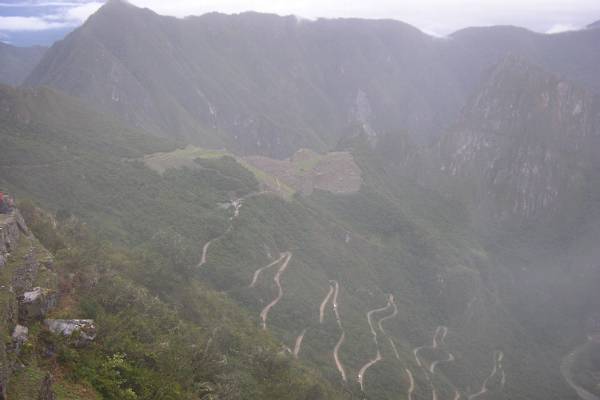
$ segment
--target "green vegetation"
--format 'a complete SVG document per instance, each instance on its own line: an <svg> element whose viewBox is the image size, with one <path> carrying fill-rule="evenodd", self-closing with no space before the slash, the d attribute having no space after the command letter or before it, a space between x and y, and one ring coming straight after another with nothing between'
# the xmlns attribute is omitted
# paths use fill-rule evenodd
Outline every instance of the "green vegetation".
<svg viewBox="0 0 600 400"><path fill-rule="evenodd" d="M531 398L531 392L549 399L564 398L559 378L548 385L554 363L499 300L497 289L489 284L495 261L469 232L466 210L408 180L398 178L368 146L352 145L365 180L360 193L339 195L317 190L310 197L291 196L286 200L271 194L245 197L238 217L221 205L259 190L259 179L233 157L195 149L176 150L180 144L153 139L78 106L73 100L43 88L34 93L4 89L15 112L0 114L0 185L33 202L22 201L22 210L37 238L54 253L64 299L54 317L95 318L99 331L98 341L83 350L39 331L38 343L49 343L56 349L54 358L63 372L61 381L92 387L104 398L336 399L343 393L360 394L355 374L376 352L366 319L367 311L384 306L389 292L396 297L398 316L384 323L399 352L395 358L391 345L382 339L381 351L385 359L367 372L367 395L380 400L394 399L407 393L406 367L414 370L420 396L427 397L427 380L418 372L411 349L429 342L437 325L449 326L448 346L458 361L441 367L436 377L440 397L451 397L455 387L465 394L490 374L492 351L508 348L505 367L511 383L503 392L513 400ZM341 284L338 302L346 338L339 355L348 372L349 382L343 386L331 353L341 333L330 310L322 325L317 312L333 278ZM275 268L264 272L254 289L248 287L255 270L270 263L280 252L292 251L290 266L281 277L284 297L268 314L268 332L259 331L259 313L277 294L273 281ZM163 167L160 174L141 161L148 154L167 153L168 165L183 165L176 169ZM285 352L306 328L298 362ZM204 244L213 239L205 265L197 267ZM40 365L43 346L33 351L31 365ZM53 211L54 220L36 211L34 204ZM186 159L184 164L170 164L170 157Z"/></svg>
<svg viewBox="0 0 600 400"><path fill-rule="evenodd" d="M278 353L278 345L267 335L259 332L242 310L222 295L216 293L197 282L188 282L180 275L172 273L172 259L148 246L127 250L100 241L82 224L75 219L64 220L55 229L46 215L24 203L22 208L34 233L50 244L63 243L55 252L55 268L62 276L63 301L77 305L65 311L62 307L55 311L53 317L64 317L67 311L70 318L93 318L98 326L98 338L86 348L74 348L70 341L50 334L42 329L33 329L30 348L22 358L27 367L22 374L16 376L14 399L27 399L30 394L20 392L27 381L40 378L43 374L37 365L48 367L57 363L60 367L59 395L66 399L70 398L66 387L75 383L80 387L91 386L105 399L209 399L227 396L249 399L334 399L340 397L316 375ZM165 298L154 296L147 288L133 282L146 282L149 287L161 286ZM75 397L81 400L94 397ZM28 388L37 387L33 382Z"/></svg>
<svg viewBox="0 0 600 400"><path fill-rule="evenodd" d="M203 160L211 160L220 159L226 157L234 158L241 165L253 174L256 180L266 187L273 188L278 188L280 194L289 200L294 193L294 189L280 182L273 176L247 162L241 157L236 157L231 153L224 150L212 150L189 145L184 148L176 149L170 152L162 152L146 155L143 159L144 163L150 168L162 174L169 169L186 167L191 168L202 168Z"/></svg>

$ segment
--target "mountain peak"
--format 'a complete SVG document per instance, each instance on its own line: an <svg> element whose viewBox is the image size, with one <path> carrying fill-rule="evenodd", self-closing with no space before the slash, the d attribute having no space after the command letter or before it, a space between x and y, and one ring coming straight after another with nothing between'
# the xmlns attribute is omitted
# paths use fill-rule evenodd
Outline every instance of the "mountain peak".
<svg viewBox="0 0 600 400"><path fill-rule="evenodd" d="M108 0L104 5L103 7L118 7L127 6L131 7L133 5L126 0Z"/></svg>
<svg viewBox="0 0 600 400"><path fill-rule="evenodd" d="M597 21L587 26L588 29L600 29L600 20Z"/></svg>
<svg viewBox="0 0 600 400"><path fill-rule="evenodd" d="M133 5L126 0L108 0L95 14L102 14L107 13L111 14L115 12L120 12L125 10L129 10L137 8L137 7Z"/></svg>

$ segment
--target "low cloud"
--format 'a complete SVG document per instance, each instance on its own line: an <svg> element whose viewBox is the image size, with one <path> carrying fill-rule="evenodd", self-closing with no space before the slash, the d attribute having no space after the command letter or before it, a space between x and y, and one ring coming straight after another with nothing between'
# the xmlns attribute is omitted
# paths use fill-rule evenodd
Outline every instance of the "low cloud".
<svg viewBox="0 0 600 400"><path fill-rule="evenodd" d="M409 1L387 0L287 0L283 1L267 0L170 0L130 0L131 3L141 7L147 7L159 13L180 17L214 11L233 13L251 10L285 15L292 14L313 19L320 17L332 18L340 17L389 18L407 22L428 32L443 36L459 29L470 26L509 25L522 26L538 32L545 32L551 27L567 29L585 26L600 17L600 1L596 0L456 0L431 0ZM570 22L565 27L564 21Z"/></svg>
<svg viewBox="0 0 600 400"><path fill-rule="evenodd" d="M82 4L87 3L87 1L76 2L70 1L39 2L33 1L25 1L21 2L14 2L8 3L4 2L0 2L0 7L7 8L14 8L37 7L61 7L78 6Z"/></svg>
<svg viewBox="0 0 600 400"><path fill-rule="evenodd" d="M571 24L556 24L552 26L545 32L548 34L562 33L563 32L572 31L580 29L580 28Z"/></svg>
<svg viewBox="0 0 600 400"><path fill-rule="evenodd" d="M101 7L103 3L99 2L88 2L84 3L70 2L45 2L41 3L26 2L22 3L0 3L0 9L8 5L15 8L18 4L21 7L59 7L46 14L31 16L0 16L0 31L7 32L34 31L41 31L53 29L58 29L78 26Z"/></svg>
<svg viewBox="0 0 600 400"><path fill-rule="evenodd" d="M0 17L0 30L5 32L26 31L39 31L62 28L68 26L68 24L61 22L55 22L47 20L43 18L35 17L27 17L11 16L9 17Z"/></svg>

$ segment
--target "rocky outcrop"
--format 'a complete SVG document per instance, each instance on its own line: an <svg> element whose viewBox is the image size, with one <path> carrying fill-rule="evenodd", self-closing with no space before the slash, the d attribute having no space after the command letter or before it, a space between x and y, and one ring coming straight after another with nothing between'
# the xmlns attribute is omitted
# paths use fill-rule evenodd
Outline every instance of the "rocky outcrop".
<svg viewBox="0 0 600 400"><path fill-rule="evenodd" d="M25 322L39 320L43 319L48 313L52 309L57 305L57 293L51 289L45 289L38 287L32 289L34 290L25 292L22 296L19 297L19 320Z"/></svg>
<svg viewBox="0 0 600 400"><path fill-rule="evenodd" d="M21 297L26 291L30 291L36 286L47 287L54 286L52 279L47 279L53 275L52 271L53 259L49 252L40 246L31 246L23 257L22 261L15 270L12 281L12 284L17 294Z"/></svg>
<svg viewBox="0 0 600 400"><path fill-rule="evenodd" d="M85 319L73 319L71 320L55 319L44 320L45 324L52 333L62 335L74 339L76 345L83 346L88 344L96 339L96 327L93 320Z"/></svg>
<svg viewBox="0 0 600 400"><path fill-rule="evenodd" d="M58 298L56 274L52 270L52 258L50 254L36 239L29 231L19 211L15 209L9 214L0 216L0 269L6 269L0 277L0 326L7 332L12 332L10 340L0 340L0 400L5 400L10 378L14 371L24 366L18 361L18 357L28 339L29 330L27 326L30 322L42 320L57 303ZM51 387L51 377L46 377L40 388L38 399L56 399Z"/></svg>
<svg viewBox="0 0 600 400"><path fill-rule="evenodd" d="M13 331L12 336L12 341L13 347L15 354L19 354L24 343L27 342L28 338L29 331L27 327L20 325L16 325Z"/></svg>
<svg viewBox="0 0 600 400"><path fill-rule="evenodd" d="M0 268L5 268L10 258L11 253L15 251L20 239L21 235L28 232L27 228L19 212L15 209L10 215L0 214ZM1 296L0 307L2 307L0 326L5 327L15 326L17 320L18 312L14 290L11 285L3 284L0 287ZM11 346L6 344L4 340L0 340L0 400L6 399L6 393L14 359L14 351Z"/></svg>
<svg viewBox="0 0 600 400"><path fill-rule="evenodd" d="M598 97L529 63L523 58L509 57L494 68L464 110L460 122L440 144L441 168L448 175L468 184L457 187L474 202L483 215L490 215L498 221L524 221L558 213L565 204L574 204L583 196L581 192L585 187L584 181L594 165L600 137L600 102ZM465 194L466 187L474 192Z"/></svg>
<svg viewBox="0 0 600 400"><path fill-rule="evenodd" d="M18 210L13 210L10 214L4 215L0 215L0 267L3 267L6 263L8 257L18 243L21 234L29 234L27 227L21 215Z"/></svg>

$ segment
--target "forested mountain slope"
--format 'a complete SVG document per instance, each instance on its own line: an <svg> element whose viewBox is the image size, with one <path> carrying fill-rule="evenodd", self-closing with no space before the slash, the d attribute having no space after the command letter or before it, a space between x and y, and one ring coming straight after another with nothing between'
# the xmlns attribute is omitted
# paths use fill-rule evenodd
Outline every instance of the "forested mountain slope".
<svg viewBox="0 0 600 400"><path fill-rule="evenodd" d="M469 28L443 39L431 37L406 24L397 21L345 19L307 21L292 17L247 13L229 16L215 13L181 19L160 16L148 10L139 9L120 0L111 0L80 28L53 46L27 80L26 85L49 85L81 98L105 110L111 110L133 125L161 135L217 147L223 146L240 153L285 157L303 146L321 151L331 149L354 126L360 126L373 137L373 142L405 130L416 144L425 144L440 136L456 118L472 91L476 89L484 72L510 53L525 55L555 73L562 74L598 89L600 84L596 72L600 55L598 31L594 29L554 35L544 35L513 27Z"/></svg>
<svg viewBox="0 0 600 400"><path fill-rule="evenodd" d="M477 206L483 208L479 214L488 219L522 224L552 218L571 218L570 226L590 211L585 206L591 191L595 191L593 174L597 171L600 140L600 97L592 91L549 73L523 57L511 56L502 61L491 71L468 103L455 127L440 143L443 171L463 183L458 191L465 198L471 197Z"/></svg>
<svg viewBox="0 0 600 400"><path fill-rule="evenodd" d="M258 328L246 311L194 278L202 239L218 233L227 225L229 213L217 205L228 202L232 194L242 195L256 189L256 180L232 160L215 160L199 171L181 171L160 176L136 160L145 153L174 147L113 123L107 118L78 105L76 101L47 89L24 91L3 87L1 91L2 113L0 184L19 198L27 197L58 211L58 220L35 208L25 200L20 205L34 233L53 255L52 272L58 275L59 283L54 292L57 299L50 318L94 319L98 334L93 344L82 348L72 342L51 335L43 326L43 318L17 321L30 329L26 350L16 359L9 353L0 384L12 399L29 399L36 395L45 371L51 372L55 378L54 390L60 398L169 399L220 397L274 399L341 398L341 389L334 389L314 372L280 354L282 346ZM9 263L19 270L29 245L12 240ZM2 320L3 334L12 334L17 319ZM8 274L3 286L9 292L16 281ZM12 302L5 302L1 311L11 316ZM76 382L84 388L71 387L69 382ZM266 381L266 375L278 382Z"/></svg>
<svg viewBox="0 0 600 400"><path fill-rule="evenodd" d="M75 100L47 89L19 90L3 88L3 103L1 184L20 197L29 197L64 216L76 215L96 237L110 238L114 246L125 245L132 251L108 247L106 256L86 251L100 251L81 236L82 255L64 260L71 270L100 268L101 279L129 280L128 285L140 286L168 308L178 310L172 317L201 331L200 348L212 329L218 328L239 335L236 323L245 324L249 337L260 337L261 326L279 342L280 350L267 350L268 357L282 357L291 369L277 370L301 381L288 397L265 391L255 377L266 370L264 364L233 364L230 373L245 371L253 377L230 390L252 387L265 398L311 398L313 392L330 399L328 385L381 400L411 394L415 399L432 396L473 395L482 390L522 400L544 392L544 398L568 398L569 393L552 366L559 363L558 354L547 353L503 304L498 284L507 278L501 266L495 266L477 240L469 235L465 211L434 193L388 173L372 150L367 137L357 138L351 148L363 174L360 192L340 195L316 189L311 196L286 199L261 189L253 175L230 157L198 159L198 168L169 169L160 174L144 166L142 155L171 149L175 146L121 126L108 115L95 114ZM117 307L105 298L112 293L102 286L92 309L82 291L79 316L99 319L99 345L103 346L114 337L101 329L107 318L132 318L129 302ZM174 379L188 395L202 393L191 382L202 378L217 394L229 387L220 375L184 376L177 373ZM137 317L153 331L148 341L162 336L152 305ZM130 344L97 349L107 357L122 352L142 338L132 337ZM211 303L214 293L203 282L235 301L229 306ZM78 376L77 380L105 391L93 375ZM329 383L321 383L315 373L305 373L295 359L321 373ZM165 365L148 366L135 357L131 362L156 374ZM244 339L238 339L241 353L259 357ZM135 379L127 384L141 399L151 395L136 389ZM225 321L217 322L224 308L233 307ZM87 359L64 366L81 367L94 360ZM207 367L201 360L196 375ZM493 368L496 372L482 385ZM89 264L94 259L107 261Z"/></svg>
<svg viewBox="0 0 600 400"><path fill-rule="evenodd" d="M598 298L597 239L600 204L597 157L600 121L598 68L600 52L597 28L546 36L515 27L468 28L445 38L433 38L402 22L348 19L311 21L254 13L170 19L118 0L111 0L82 26L49 50L21 88L0 87L0 186L18 197L33 232L57 260L55 271L62 280L60 317L95 319L99 334L92 348L81 350L53 340L61 356L45 360L43 345L48 329L32 324L34 350L24 361L29 371L55 370L58 389L67 380L108 398L273 399L367 398L372 399L575 399L577 384L590 390L592 357L564 358L593 346Z"/></svg>

